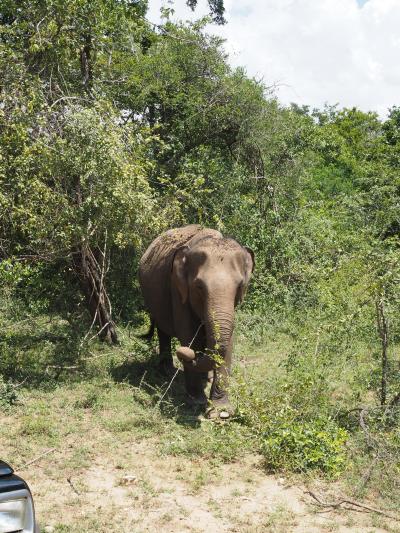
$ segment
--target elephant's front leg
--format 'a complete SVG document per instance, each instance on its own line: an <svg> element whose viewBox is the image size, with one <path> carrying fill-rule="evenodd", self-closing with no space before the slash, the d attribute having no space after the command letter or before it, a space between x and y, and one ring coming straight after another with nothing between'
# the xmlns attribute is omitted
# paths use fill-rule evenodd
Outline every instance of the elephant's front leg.
<svg viewBox="0 0 400 533"><path fill-rule="evenodd" d="M198 371L195 366L193 369L190 365L184 365L185 384L187 396L187 402L191 405L195 405L205 406L207 403L207 398L204 391L206 379L205 381L206 372ZM205 348L205 335L204 330L202 327L198 332L194 340L192 336L193 341L191 347L195 353L204 352Z"/></svg>

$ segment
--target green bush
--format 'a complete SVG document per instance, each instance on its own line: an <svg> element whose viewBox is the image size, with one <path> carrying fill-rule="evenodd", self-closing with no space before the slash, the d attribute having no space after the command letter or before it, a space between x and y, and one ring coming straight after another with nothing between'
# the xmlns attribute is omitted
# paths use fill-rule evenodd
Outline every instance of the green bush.
<svg viewBox="0 0 400 533"><path fill-rule="evenodd" d="M18 399L17 390L15 386L9 381L5 381L3 377L0 374L0 409L8 407L16 403Z"/></svg>
<svg viewBox="0 0 400 533"><path fill-rule="evenodd" d="M347 431L340 427L332 420L320 420L300 422L292 422L286 419L277 419L271 428L267 429L262 437L261 448L267 467L274 471L282 469L299 472L311 469L316 469L330 476L336 476L342 471L346 461L346 451L345 446L348 436Z"/></svg>
<svg viewBox="0 0 400 533"><path fill-rule="evenodd" d="M253 382L251 390L240 373L236 373L232 382L231 392L236 404L236 414L238 421L251 429L253 442L264 457L265 466L271 471L305 472L311 470L315 470L330 477L337 477L342 471L347 461L347 452L346 443L351 436L332 415L334 411L320 390L312 399L311 389L315 390L315 382L299 377L293 382L282 364L279 369L275 369L275 375L267 381ZM330 390L325 388L325 396L329 396ZM280 378L276 373L280 371Z"/></svg>

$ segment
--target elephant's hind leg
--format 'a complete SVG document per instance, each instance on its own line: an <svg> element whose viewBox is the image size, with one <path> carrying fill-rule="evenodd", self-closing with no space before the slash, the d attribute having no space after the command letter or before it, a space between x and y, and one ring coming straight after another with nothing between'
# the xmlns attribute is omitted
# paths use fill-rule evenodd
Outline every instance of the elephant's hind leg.
<svg viewBox="0 0 400 533"><path fill-rule="evenodd" d="M172 354L171 347L171 337L165 333L157 327L157 329L159 344L160 359L159 366L160 372L169 379L172 378L176 371L176 368L174 367Z"/></svg>

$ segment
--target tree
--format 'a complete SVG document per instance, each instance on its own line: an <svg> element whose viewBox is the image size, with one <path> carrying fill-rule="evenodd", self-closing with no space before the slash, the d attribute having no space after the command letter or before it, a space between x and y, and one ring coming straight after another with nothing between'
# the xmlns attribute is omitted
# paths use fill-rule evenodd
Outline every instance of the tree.
<svg viewBox="0 0 400 533"><path fill-rule="evenodd" d="M225 9L223 0L208 0L208 4L210 9L210 13L212 14L214 21L218 24L225 24L226 20L224 19L224 15ZM187 0L187 5L193 10L197 7L198 0Z"/></svg>
<svg viewBox="0 0 400 533"><path fill-rule="evenodd" d="M142 238L158 224L155 205L146 177L148 167L144 157L147 132L137 124L121 122L121 114L99 89L97 69L107 54L121 45L118 21L126 28L136 23L133 15L140 14L140 3L71 2L35 2L21 8L13 2L8 2L3 13L0 47L0 65L5 74L0 83L2 106L0 110L0 132L2 151L0 166L2 220L0 242L2 256L11 265L17 261L69 261L79 279L93 323L98 325L100 336L112 342L117 340L106 283L106 276L112 247L122 247L128 243L138 246Z"/></svg>

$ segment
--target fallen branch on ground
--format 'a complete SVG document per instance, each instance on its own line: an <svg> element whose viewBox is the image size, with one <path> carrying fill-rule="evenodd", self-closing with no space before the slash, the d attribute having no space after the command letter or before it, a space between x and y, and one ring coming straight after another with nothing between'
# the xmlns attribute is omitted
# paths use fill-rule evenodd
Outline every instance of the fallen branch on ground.
<svg viewBox="0 0 400 533"><path fill-rule="evenodd" d="M52 369L56 371L56 378L58 378L62 371L73 370L78 370L80 366L76 365L67 366L53 365L47 365L45 371L45 372L48 376L50 374L50 370Z"/></svg>
<svg viewBox="0 0 400 533"><path fill-rule="evenodd" d="M21 470L33 464L39 460L43 457L57 450L55 449L57 448L52 448L50 449L49 449L44 452L30 461L18 467L16 470Z"/></svg>
<svg viewBox="0 0 400 533"><path fill-rule="evenodd" d="M306 494L309 494L317 503L319 506L327 508L336 509L343 505L350 505L351 507L347 507L348 510L370 512L376 513L396 521L400 521L400 517L395 516L390 514L385 511L372 507L368 506L352 500L346 499L342 499L335 502L323 502L316 494L309 490L303 492ZM352 507L356 507L354 510Z"/></svg>

